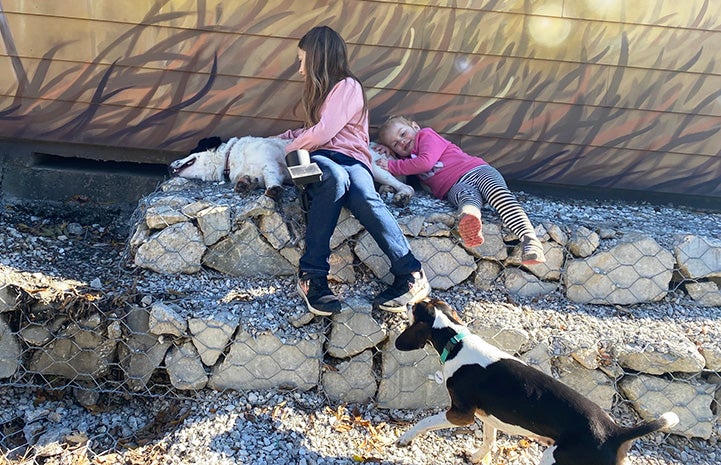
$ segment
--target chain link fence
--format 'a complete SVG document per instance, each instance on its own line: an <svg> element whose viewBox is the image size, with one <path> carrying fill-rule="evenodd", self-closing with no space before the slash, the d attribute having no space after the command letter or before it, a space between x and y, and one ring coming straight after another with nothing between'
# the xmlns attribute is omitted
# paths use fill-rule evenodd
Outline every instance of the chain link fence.
<svg viewBox="0 0 721 465"><path fill-rule="evenodd" d="M131 232L119 267L123 269L112 293L66 282L29 284L6 270L0 289L0 384L6 393L0 421L0 449L5 463L43 462L62 455L66 463L113 463L109 457L121 449L150 444L161 457L164 444L153 440L183 422L188 412L179 401L202 402L208 392L247 391L260 398L267 392L305 393L319 400L316 409L355 404L390 410L443 409L449 402L444 386L438 382L439 356L429 348L411 352L398 352L392 343L405 325L405 317L372 309L371 298L392 280L388 260L354 217L344 212L332 241L331 286L343 301L346 311L331 318L314 317L305 310L295 292L296 265L303 247L304 222L296 188L286 187L277 202L256 192L241 196L221 186L175 178L141 202L131 220ZM469 250L456 237L454 214L448 205L419 192L407 206L388 205L424 266L435 296L450 302L474 332L586 395L626 425L673 410L682 420L662 442L679 436L715 446L719 436L718 408L721 364L718 275L719 244L701 236L685 236L668 245L651 237L545 221L537 225L548 259L545 264L521 266L518 242L491 211L484 211L484 244ZM30 392L35 405L64 399L66 413L122 411L132 405L151 404L142 415L129 414L112 421L100 414L80 425L54 418L52 411L13 409L12 393ZM272 415L272 401L256 403Z"/></svg>

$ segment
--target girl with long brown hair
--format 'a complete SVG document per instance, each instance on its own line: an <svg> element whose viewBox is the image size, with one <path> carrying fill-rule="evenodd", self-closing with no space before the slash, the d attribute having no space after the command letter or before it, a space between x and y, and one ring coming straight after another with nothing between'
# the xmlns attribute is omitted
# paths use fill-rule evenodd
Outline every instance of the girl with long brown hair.
<svg viewBox="0 0 721 465"><path fill-rule="evenodd" d="M343 207L347 207L371 235L390 260L390 270L395 278L393 284L374 298L374 305L384 310L402 312L408 304L422 300L430 293L430 287L420 263L413 254L406 239L396 221L375 189L371 170L372 158L369 151L368 112L366 97L361 82L351 71L348 63L346 43L336 31L326 26L319 26L312 29L301 38L298 45L299 72L304 79L304 89L301 101L305 114L305 127L285 132L280 137L293 139L286 147L287 152L304 149L310 152L312 162L316 163L322 171L321 181L306 185L310 209L307 213L306 247L299 263L298 291L311 312L320 315L331 315L341 311L341 303L328 287L327 276L329 272L330 240Z"/></svg>

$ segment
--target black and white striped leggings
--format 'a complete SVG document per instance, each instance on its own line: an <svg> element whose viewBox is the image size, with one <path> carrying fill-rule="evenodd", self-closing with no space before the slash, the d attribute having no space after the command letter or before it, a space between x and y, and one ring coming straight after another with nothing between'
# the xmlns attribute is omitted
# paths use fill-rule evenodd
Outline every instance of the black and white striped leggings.
<svg viewBox="0 0 721 465"><path fill-rule="evenodd" d="M449 190L446 197L455 207L460 208L465 205L476 206L480 211L485 201L497 211L505 225L519 238L529 234L535 237L534 229L527 215L512 192L508 188L506 183L501 173L490 165L481 165L471 170L462 176Z"/></svg>

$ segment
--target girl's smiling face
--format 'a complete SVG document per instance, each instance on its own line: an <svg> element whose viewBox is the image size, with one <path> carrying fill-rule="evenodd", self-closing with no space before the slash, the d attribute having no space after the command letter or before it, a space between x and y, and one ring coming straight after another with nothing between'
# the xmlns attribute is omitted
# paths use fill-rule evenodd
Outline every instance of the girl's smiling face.
<svg viewBox="0 0 721 465"><path fill-rule="evenodd" d="M397 120L392 122L383 135L380 142L389 147L401 158L408 158L414 151L415 139L416 135L420 128L416 122L407 123L401 120Z"/></svg>

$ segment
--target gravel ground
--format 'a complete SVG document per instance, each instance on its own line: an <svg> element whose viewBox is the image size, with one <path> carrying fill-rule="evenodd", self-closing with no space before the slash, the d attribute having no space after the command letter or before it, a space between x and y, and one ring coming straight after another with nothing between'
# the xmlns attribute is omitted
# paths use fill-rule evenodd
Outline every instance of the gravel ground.
<svg viewBox="0 0 721 465"><path fill-rule="evenodd" d="M206 390L191 396L168 395L152 397L129 396L120 392L104 393L96 408L82 408L70 391L52 391L5 385L0 379L0 463L87 464L332 464L377 463L390 465L413 464L468 464L464 451L480 445L480 426L435 432L415 440L409 448L397 448L393 442L412 423L436 411L385 410L366 405L330 403L321 392L217 392ZM16 284L40 286L61 282L100 288L110 297L133 290L139 301L146 297L154 300L193 291L213 294L213 289L250 287L244 280L208 273L170 278L127 268L123 265L129 213L76 203L61 205L33 204L6 204L0 214L0 251L0 270ZM635 306L627 313L613 308L571 305L558 294L532 300L514 300L500 290L479 291L469 285L436 295L453 302L460 313L472 318L489 318L525 326L536 339L555 328L544 323L556 318L558 325L595 325L612 332L619 322L642 331L653 321L681 321L686 326L704 325L716 328L721 324L721 308L698 308L679 292L673 292L660 303ZM608 206L588 201L561 200L517 193L533 222L551 221L572 227L607 228L621 232L638 230L654 237L660 244L669 248L674 234L692 233L718 239L721 231L721 213L639 203L614 202ZM636 441L629 455L634 464L712 464L721 461L718 425L711 440L705 441L657 433ZM537 464L544 448L533 442L500 434L493 464ZM277 298L299 304L292 292L292 279L286 278L255 284L256 288L274 288ZM338 287L340 295L376 293L380 288L376 280L367 280L352 289ZM282 328L286 323L282 315L266 315L255 322ZM614 415L622 422L631 417L627 404L614 407ZM35 449L26 450L27 437L37 441Z"/></svg>

